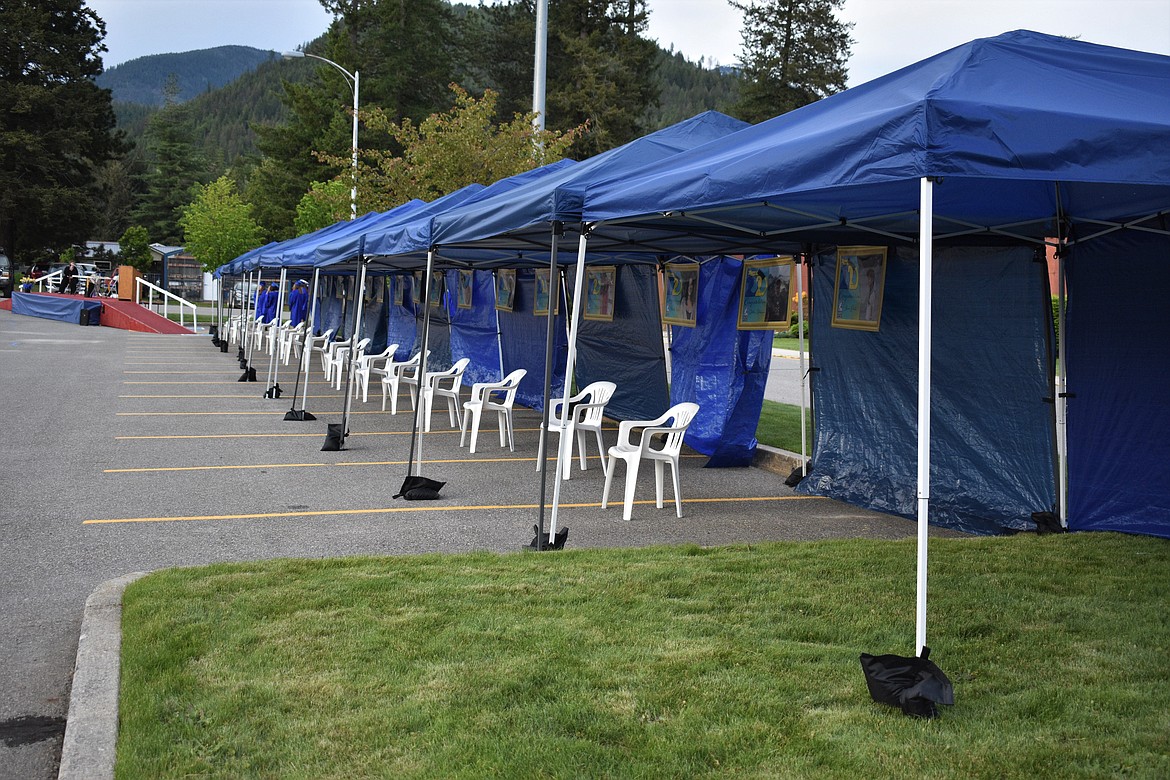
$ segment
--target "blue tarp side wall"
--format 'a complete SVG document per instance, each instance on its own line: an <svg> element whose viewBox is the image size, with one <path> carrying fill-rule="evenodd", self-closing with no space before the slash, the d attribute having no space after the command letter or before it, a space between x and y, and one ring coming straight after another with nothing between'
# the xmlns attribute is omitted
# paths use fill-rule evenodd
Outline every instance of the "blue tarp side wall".
<svg viewBox="0 0 1170 780"><path fill-rule="evenodd" d="M416 353L420 345L421 333L418 328L419 323L416 317L416 307L413 301L413 278L409 275L395 275L390 278L387 319L387 344L399 344L394 356L395 361L405 361ZM394 303L395 299L402 300L401 304Z"/></svg>
<svg viewBox="0 0 1170 780"><path fill-rule="evenodd" d="M427 362L427 371L442 371L451 367L453 363L451 352L451 325L446 300L448 293L445 276L441 283L436 279L434 283L443 284L438 306L427 307L422 304L416 306L416 329L420 349L424 325L424 312L428 307L430 311L427 347L430 353ZM424 283L422 290L426 289Z"/></svg>
<svg viewBox="0 0 1170 780"><path fill-rule="evenodd" d="M547 320L545 316L535 316L533 310L535 286L535 272L531 270L517 270L513 312L498 311L504 373L509 373L518 368L525 368L527 373L520 383L516 398L517 403L538 411L543 411L546 348L547 344ZM564 372L567 356L567 333L565 323L566 307L562 299L554 326L554 342L551 391L553 399L563 396Z"/></svg>
<svg viewBox="0 0 1170 780"><path fill-rule="evenodd" d="M714 258L700 266L696 327L672 326L671 357L671 404L692 400L700 405L700 411L687 430L685 443L696 451L712 457L707 466L750 466L757 445L756 434L770 365L773 331L738 331L737 326L742 262L731 258Z"/></svg>
<svg viewBox="0 0 1170 780"><path fill-rule="evenodd" d="M1115 233L1074 247L1066 265L1069 291L1067 361L1070 397L1068 404L1069 527L1076 530L1109 530L1170 537L1170 368L1170 335L1167 331L1167 271L1170 267L1170 239L1164 236Z"/></svg>
<svg viewBox="0 0 1170 780"><path fill-rule="evenodd" d="M367 276L366 283L366 293L362 319L361 338L370 338L371 342L366 350L367 354L379 354L387 347L387 311L389 299L387 293L387 279L383 276Z"/></svg>
<svg viewBox="0 0 1170 780"><path fill-rule="evenodd" d="M595 381L606 380L616 382L617 388L606 409L606 416L618 420L655 419L670 407L667 381L656 267L648 265L617 266L613 321L582 320L578 331L576 373L577 388L581 388ZM573 273L568 273L568 283L572 284Z"/></svg>
<svg viewBox="0 0 1170 780"><path fill-rule="evenodd" d="M981 535L1034 527L1030 514L1054 507L1053 406L1048 403L1048 300L1044 293L1044 264L1035 262L1029 248L940 248L935 253L933 283L930 522ZM916 485L918 265L916 250L903 249L889 255L878 333L831 327L835 275L835 252L819 255L815 274L812 337L814 406L816 429L812 471L797 489L801 492L833 497L867 508L914 518L916 511Z"/></svg>
<svg viewBox="0 0 1170 780"><path fill-rule="evenodd" d="M322 290L319 301L317 330L322 333L330 329L334 331L333 340L347 337L347 324L342 322L343 306L342 290L348 282L347 278L331 276L322 276L319 282Z"/></svg>
<svg viewBox="0 0 1170 780"><path fill-rule="evenodd" d="M494 275L489 271L472 271L471 299L472 309L460 309L457 305L457 295L450 296L451 336L451 351L456 360L467 356L471 361L464 373L464 384L468 386L477 382L494 382L500 380L500 352L495 307ZM448 290L458 291L460 270L447 271Z"/></svg>

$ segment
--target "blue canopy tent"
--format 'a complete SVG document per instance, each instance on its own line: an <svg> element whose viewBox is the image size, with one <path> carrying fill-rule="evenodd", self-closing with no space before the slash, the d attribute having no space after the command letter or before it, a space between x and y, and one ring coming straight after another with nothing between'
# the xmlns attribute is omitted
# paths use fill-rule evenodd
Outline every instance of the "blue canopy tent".
<svg viewBox="0 0 1170 780"><path fill-rule="evenodd" d="M567 232L579 232L584 193L591 184L619 181L641 167L744 129L747 124L717 112L709 111L581 162L566 170L493 198L486 198L437 216L430 237L440 255L468 259L467 252L498 249L518 254L548 251L550 276L555 274L557 265L572 258L561 256L559 244ZM598 375L617 380L619 392L610 404L632 418L658 415L666 394L665 372L647 372L645 360L635 368L612 357L611 340L603 333L593 340L586 339L587 362ZM660 337L651 318L639 316L652 305L657 310L657 290L641 273L618 274L625 293L640 300L628 310L634 318L621 323L628 341L641 334L646 355L656 354L658 367L665 366ZM581 326L579 316L572 312L561 402L567 403ZM566 459L563 451L558 455L549 536L551 542L556 529L561 470ZM586 254L578 251L572 301L582 301ZM623 257L607 256L605 262L656 262L656 258L642 254ZM545 364L552 365L553 320L550 306ZM545 409L552 382L546 372ZM562 430L562 451L569 437Z"/></svg>
<svg viewBox="0 0 1170 780"><path fill-rule="evenodd" d="M635 245L670 254L812 250L813 246L880 242L893 245L901 294L916 297L918 342L915 498L919 531L917 648L925 644L926 544L931 490L931 416L943 412L931 404L932 283L935 247L987 245L1040 247L1053 238L1062 255L1091 254L1095 238L1120 232L1144 237L1143 255L1166 254L1170 234L1165 223L1170 203L1170 58L1022 31L968 43L878 79L654 165L625 180L594 186L587 193L583 212L590 244L602 249ZM1170 536L1170 477L1149 464L1166 462L1166 429L1131 478L1144 489L1125 492L1140 500L1113 502L1114 517L1142 514L1144 530ZM1134 441L1080 441L1074 428L1069 441L1070 452L1080 444L1105 460L1135 445ZM1127 413L1164 424L1149 400L1126 396ZM1148 366L1166 353L1167 343L1128 331L1124 338L1141 338ZM1091 413L1118 415L1106 405L1117 393L1097 393ZM1103 500L1101 492L1071 490L1070 497L1078 501ZM1062 339L1061 350L1076 350L1077 329ZM1084 507L1072 503L1067 514L1072 528ZM833 329L822 320L813 338ZM1100 365L1086 370L1099 376L1108 372Z"/></svg>

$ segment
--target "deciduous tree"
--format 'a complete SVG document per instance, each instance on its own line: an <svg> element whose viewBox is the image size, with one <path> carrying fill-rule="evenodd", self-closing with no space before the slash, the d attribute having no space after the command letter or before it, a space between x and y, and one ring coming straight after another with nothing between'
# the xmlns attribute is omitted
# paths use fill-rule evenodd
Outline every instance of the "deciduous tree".
<svg viewBox="0 0 1170 780"><path fill-rule="evenodd" d="M149 271L153 260L149 247L150 243L148 231L143 226L132 226L126 229L119 240L120 253L119 258L122 264L129 265L145 273Z"/></svg>
<svg viewBox="0 0 1170 780"><path fill-rule="evenodd" d="M225 175L205 186L197 185L195 199L184 209L180 220L186 250L200 261L206 271L211 271L259 245L261 241L261 229L251 215L251 206L240 197L232 180Z"/></svg>
<svg viewBox="0 0 1170 780"><path fill-rule="evenodd" d="M505 122L496 122L496 93L489 90L478 100L459 86L452 84L456 104L450 111L433 114L417 125L407 118L395 123L386 112L376 109L363 113L368 134L385 133L402 152L398 154L363 148L359 160L359 210L386 210L414 198L431 200L472 183L486 184L558 160L582 131L578 128L564 133L548 130L535 133L531 114L519 114ZM348 171L340 180L348 186ZM333 158L329 161L340 165L343 158Z"/></svg>

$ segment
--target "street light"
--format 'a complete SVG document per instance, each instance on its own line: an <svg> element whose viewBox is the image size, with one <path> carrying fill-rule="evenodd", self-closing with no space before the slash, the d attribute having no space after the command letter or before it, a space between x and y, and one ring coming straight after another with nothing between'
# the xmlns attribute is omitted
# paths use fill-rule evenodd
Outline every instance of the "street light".
<svg viewBox="0 0 1170 780"><path fill-rule="evenodd" d="M359 77L358 70L351 73L335 62L323 57L297 50L283 52L282 56L287 59L306 58L312 58L329 64L342 73L353 88L352 170L351 207L351 220L356 219L357 213L358 142Z"/></svg>

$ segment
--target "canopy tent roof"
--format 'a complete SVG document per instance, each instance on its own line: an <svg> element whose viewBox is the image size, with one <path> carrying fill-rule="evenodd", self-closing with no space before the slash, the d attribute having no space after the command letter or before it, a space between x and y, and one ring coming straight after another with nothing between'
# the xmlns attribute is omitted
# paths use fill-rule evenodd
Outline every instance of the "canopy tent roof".
<svg viewBox="0 0 1170 780"><path fill-rule="evenodd" d="M768 251L791 241L855 242L866 235L915 240L918 222L919 179L935 177L935 240L975 237L1040 241L1068 228L1079 241L1122 222L1152 218L1170 205L1170 57L1107 47L1022 30L970 42L880 78L642 169L630 177L589 186L582 217L594 225L591 248L622 247L677 254ZM1064 227L1056 225L1058 212L1068 217Z"/></svg>
<svg viewBox="0 0 1170 780"><path fill-rule="evenodd" d="M248 251L231 261L221 266L214 271L213 276L220 277L226 275L238 275L245 272L244 264L248 263L262 252L268 249L278 246L280 242L274 241Z"/></svg>
<svg viewBox="0 0 1170 780"><path fill-rule="evenodd" d="M434 227L437 217L449 211L473 206L486 201L509 202L517 190L534 185L546 179L575 169L580 164L568 159L564 159L505 178L475 191L471 197L452 201L441 198L405 218L366 232L365 252L369 256L397 257L412 256L425 259L426 252L432 247ZM332 256L331 245L323 248L318 256L321 265L326 266L352 259L339 254Z"/></svg>
<svg viewBox="0 0 1170 780"><path fill-rule="evenodd" d="M584 195L588 185L622 180L641 167L657 161L667 162L679 153L748 128L748 124L715 111L708 111L585 160L569 169L492 198L484 198L435 216L432 239L447 256L455 246L497 247L509 249L546 248L550 245L551 222L580 223Z"/></svg>

